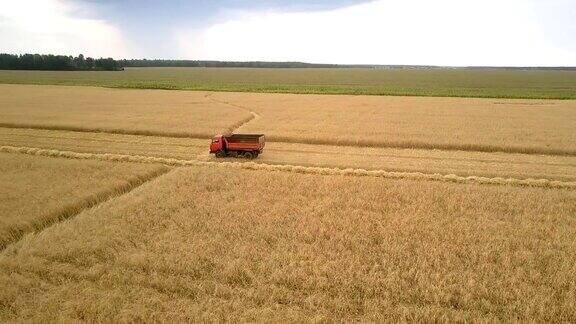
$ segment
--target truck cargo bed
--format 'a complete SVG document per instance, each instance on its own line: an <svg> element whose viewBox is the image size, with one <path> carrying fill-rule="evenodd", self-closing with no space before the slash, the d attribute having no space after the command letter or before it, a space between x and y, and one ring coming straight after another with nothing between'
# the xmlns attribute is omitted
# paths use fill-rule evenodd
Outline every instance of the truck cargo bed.
<svg viewBox="0 0 576 324"><path fill-rule="evenodd" d="M226 140L230 143L257 143L264 142L264 134L234 134L229 136L225 136Z"/></svg>

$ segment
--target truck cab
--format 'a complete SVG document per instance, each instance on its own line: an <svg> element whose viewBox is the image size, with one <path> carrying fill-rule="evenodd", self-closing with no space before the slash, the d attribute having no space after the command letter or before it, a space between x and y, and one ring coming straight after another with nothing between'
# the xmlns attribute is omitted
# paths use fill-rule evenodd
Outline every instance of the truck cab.
<svg viewBox="0 0 576 324"><path fill-rule="evenodd" d="M219 134L219 135L214 136L211 142L210 147L210 153L216 153L220 151L225 150L224 143L224 136Z"/></svg>

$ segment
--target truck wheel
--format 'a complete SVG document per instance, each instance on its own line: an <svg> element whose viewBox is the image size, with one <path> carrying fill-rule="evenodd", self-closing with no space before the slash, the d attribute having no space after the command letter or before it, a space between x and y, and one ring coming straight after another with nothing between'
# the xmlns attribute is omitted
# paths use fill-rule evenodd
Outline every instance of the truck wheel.
<svg viewBox="0 0 576 324"><path fill-rule="evenodd" d="M245 152L244 155L245 158L249 159L253 159L253 154L250 152Z"/></svg>
<svg viewBox="0 0 576 324"><path fill-rule="evenodd" d="M254 152L254 158L256 158L260 155L259 154L258 152Z"/></svg>
<svg viewBox="0 0 576 324"><path fill-rule="evenodd" d="M222 158L226 156L226 153L223 151L220 151L216 152L216 157L218 158Z"/></svg>

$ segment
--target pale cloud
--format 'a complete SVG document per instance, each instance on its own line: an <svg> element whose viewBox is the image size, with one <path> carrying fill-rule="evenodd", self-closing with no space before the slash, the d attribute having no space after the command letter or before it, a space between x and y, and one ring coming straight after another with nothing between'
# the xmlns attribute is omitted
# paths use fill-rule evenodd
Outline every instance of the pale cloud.
<svg viewBox="0 0 576 324"><path fill-rule="evenodd" d="M89 56L98 57L125 57L130 55L129 47L126 43L119 30L109 23L100 19L77 17L88 10L82 4L61 0L19 0L17 1L5 1L0 8L0 52L19 53L44 53L72 55L82 53Z"/></svg>
<svg viewBox="0 0 576 324"><path fill-rule="evenodd" d="M574 6L571 0L557 0L553 3L542 0L495 0L473 1L451 0L381 0L334 10L319 12L238 12L235 18L198 30L189 31L177 30L179 56L200 59L230 60L299 61L328 63L467 65L503 65L516 66L539 65L576 65L576 37L573 32L575 27ZM556 14L565 18L555 22L553 18Z"/></svg>
<svg viewBox="0 0 576 324"><path fill-rule="evenodd" d="M152 10L136 0L117 7L118 2L97 2L81 0L20 0L3 2L0 8L0 52L25 53L83 54L96 57L111 56L116 58L145 57L223 60L299 61L323 63L378 64L484 65L576 65L576 1L568 0L381 0L328 10L318 11L287 9L230 11L230 2L210 3L218 13L203 13L205 20L213 23L203 26L194 17L195 4L191 2L179 11L175 9L159 20L156 6ZM130 10L130 6L142 10Z"/></svg>

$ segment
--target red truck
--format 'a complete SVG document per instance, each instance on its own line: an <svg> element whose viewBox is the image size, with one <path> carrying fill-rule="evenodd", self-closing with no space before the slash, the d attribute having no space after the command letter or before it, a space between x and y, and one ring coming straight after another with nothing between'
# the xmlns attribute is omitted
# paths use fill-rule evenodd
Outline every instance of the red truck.
<svg viewBox="0 0 576 324"><path fill-rule="evenodd" d="M216 135L212 140L210 147L210 153L214 153L218 157L224 157L228 156L237 157L243 157L251 159L256 157L261 154L265 145L265 138L263 134L232 134L230 135Z"/></svg>

